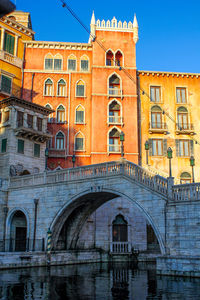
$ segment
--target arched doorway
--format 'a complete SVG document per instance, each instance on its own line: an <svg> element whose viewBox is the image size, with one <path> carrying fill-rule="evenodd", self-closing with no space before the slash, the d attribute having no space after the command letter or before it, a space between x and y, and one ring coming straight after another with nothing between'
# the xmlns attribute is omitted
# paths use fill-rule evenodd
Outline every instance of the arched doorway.
<svg viewBox="0 0 200 300"><path fill-rule="evenodd" d="M128 241L128 237L127 222L121 214L118 214L115 219L112 223L112 238L113 242L126 242Z"/></svg>
<svg viewBox="0 0 200 300"><path fill-rule="evenodd" d="M22 211L18 210L13 215L11 220L10 231L10 240L9 251L26 251L27 238L27 222L26 217Z"/></svg>

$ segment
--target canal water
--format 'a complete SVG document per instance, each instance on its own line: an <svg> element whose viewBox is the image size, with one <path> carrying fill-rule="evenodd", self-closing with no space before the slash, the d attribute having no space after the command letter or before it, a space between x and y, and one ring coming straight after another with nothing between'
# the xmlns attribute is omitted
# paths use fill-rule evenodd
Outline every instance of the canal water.
<svg viewBox="0 0 200 300"><path fill-rule="evenodd" d="M61 266L46 268L21 269L0 271L0 299L9 300L21 300L25 299L30 300L46 299L58 300L124 300L163 299L173 300L177 299L186 300L190 300L200 299L200 279L163 276L156 276L155 265L145 265L133 266L129 264L106 264L93 264L75 265Z"/></svg>

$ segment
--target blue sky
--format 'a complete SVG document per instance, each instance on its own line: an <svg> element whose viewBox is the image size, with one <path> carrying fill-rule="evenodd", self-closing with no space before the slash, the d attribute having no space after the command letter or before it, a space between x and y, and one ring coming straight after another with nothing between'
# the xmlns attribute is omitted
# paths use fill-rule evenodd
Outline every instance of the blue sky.
<svg viewBox="0 0 200 300"><path fill-rule="evenodd" d="M187 1L174 0L162 1L149 1L145 0L141 1L135 1L131 0L121 1L117 0L85 1L75 0L77 1L66 1L88 28L89 27L92 11L94 10L96 19L111 19L114 15L118 20L127 21L133 21L134 13L136 13L139 26L139 40L137 44L137 69L142 70L170 71L200 73L200 19L199 15L200 9L200 1L195 0ZM17 9L32 13L31 14L33 29L36 33L35 40L61 41L70 42L88 42L88 34L66 9L62 8L60 0L36 0L32 1L22 0L16 0Z"/></svg>

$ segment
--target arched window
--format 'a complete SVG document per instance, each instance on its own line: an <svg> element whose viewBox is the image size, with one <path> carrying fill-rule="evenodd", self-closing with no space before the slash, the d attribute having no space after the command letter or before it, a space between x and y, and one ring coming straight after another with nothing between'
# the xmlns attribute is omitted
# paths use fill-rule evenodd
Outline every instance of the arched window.
<svg viewBox="0 0 200 300"><path fill-rule="evenodd" d="M47 79L45 82L44 93L45 96L52 96L53 94L53 83L51 79Z"/></svg>
<svg viewBox="0 0 200 300"><path fill-rule="evenodd" d="M76 71L76 56L74 55L70 55L68 58L68 71Z"/></svg>
<svg viewBox="0 0 200 300"><path fill-rule="evenodd" d="M53 122L53 114L54 113L48 115L48 122L51 123ZM49 109L51 109L53 108L49 105L51 104L46 104L45 107Z"/></svg>
<svg viewBox="0 0 200 300"><path fill-rule="evenodd" d="M189 129L188 118L188 112L186 108L181 106L181 107L178 108L177 113L178 125L177 123L178 127L178 130L187 130Z"/></svg>
<svg viewBox="0 0 200 300"><path fill-rule="evenodd" d="M63 149L64 149L64 134L61 132L59 132L56 136L56 149L60 150Z"/></svg>
<svg viewBox="0 0 200 300"><path fill-rule="evenodd" d="M83 134L79 132L75 137L75 151L83 151L84 149L84 138Z"/></svg>
<svg viewBox="0 0 200 300"><path fill-rule="evenodd" d="M115 74L113 74L109 79L109 95L117 96L121 96L120 85L120 81L119 77Z"/></svg>
<svg viewBox="0 0 200 300"><path fill-rule="evenodd" d="M115 55L115 65L118 66L122 66L123 64L123 56L121 52L121 51L118 50Z"/></svg>
<svg viewBox="0 0 200 300"><path fill-rule="evenodd" d="M113 66L114 64L114 55L112 51L110 50L106 52L106 66Z"/></svg>
<svg viewBox="0 0 200 300"><path fill-rule="evenodd" d="M48 70L52 70L53 68L53 56L51 54L47 54L45 58L45 69Z"/></svg>
<svg viewBox="0 0 200 300"><path fill-rule="evenodd" d="M156 105L152 107L151 110L151 128L158 128L156 129L162 128L162 109L158 106Z"/></svg>
<svg viewBox="0 0 200 300"><path fill-rule="evenodd" d="M58 123L62 123L65 122L65 109L63 105L59 105L59 107L57 109L57 121Z"/></svg>
<svg viewBox="0 0 200 300"><path fill-rule="evenodd" d="M191 183L191 177L190 173L186 172L182 172L184 173L181 173L180 178L180 183L182 184Z"/></svg>
<svg viewBox="0 0 200 300"><path fill-rule="evenodd" d="M23 212L19 210L20 211L16 211L13 216L11 222L11 230L10 235L11 239L10 240L10 251L24 251L26 250L27 234L27 222L26 217Z"/></svg>
<svg viewBox="0 0 200 300"><path fill-rule="evenodd" d="M109 123L113 124L117 124L121 123L120 108L120 104L115 100L113 101L109 104Z"/></svg>
<svg viewBox="0 0 200 300"><path fill-rule="evenodd" d="M54 70L61 70L62 68L62 56L59 54L58 54L54 56Z"/></svg>
<svg viewBox="0 0 200 300"><path fill-rule="evenodd" d="M66 94L66 82L62 79L61 78L58 82L57 93L58 96L65 96Z"/></svg>
<svg viewBox="0 0 200 300"><path fill-rule="evenodd" d="M79 80L76 85L76 97L84 97L85 95L85 86L83 81L81 80Z"/></svg>
<svg viewBox="0 0 200 300"><path fill-rule="evenodd" d="M121 214L118 214L112 224L112 236L113 242L126 242L128 241L128 237L127 222Z"/></svg>
<svg viewBox="0 0 200 300"><path fill-rule="evenodd" d="M109 133L109 152L120 152L120 132L115 128L113 128Z"/></svg>
<svg viewBox="0 0 200 300"><path fill-rule="evenodd" d="M80 123L83 124L84 122L84 107L83 109L82 105L79 105L76 109L76 114L75 121L76 123Z"/></svg>
<svg viewBox="0 0 200 300"><path fill-rule="evenodd" d="M84 54L81 58L81 71L88 71L89 69L89 61L87 56L85 55Z"/></svg>

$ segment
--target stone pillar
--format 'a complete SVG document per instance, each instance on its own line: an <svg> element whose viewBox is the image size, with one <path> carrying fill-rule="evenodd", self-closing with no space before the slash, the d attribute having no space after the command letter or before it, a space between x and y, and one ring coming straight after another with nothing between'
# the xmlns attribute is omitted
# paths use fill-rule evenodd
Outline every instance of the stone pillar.
<svg viewBox="0 0 200 300"><path fill-rule="evenodd" d="M27 128L28 127L27 120L27 114L28 113L24 112L24 118L23 123L23 127Z"/></svg>
<svg viewBox="0 0 200 300"><path fill-rule="evenodd" d="M173 195L172 191L172 187L174 184L174 177L168 177L167 180L167 185L168 195L168 199L172 199Z"/></svg>
<svg viewBox="0 0 200 300"><path fill-rule="evenodd" d="M3 244L4 250L5 251L6 251L5 247L6 249L6 239L5 241L6 237L6 222L8 211L8 207L6 206L3 207L4 219L4 223L3 236L3 240L4 246Z"/></svg>
<svg viewBox="0 0 200 300"><path fill-rule="evenodd" d="M18 44L18 36L15 36L15 40L14 51L14 56L17 56Z"/></svg>
<svg viewBox="0 0 200 300"><path fill-rule="evenodd" d="M4 43L5 33L5 29L3 28L1 28L1 50L5 49L4 48Z"/></svg>
<svg viewBox="0 0 200 300"><path fill-rule="evenodd" d="M37 130L37 116L33 116L33 129L36 130Z"/></svg>
<svg viewBox="0 0 200 300"><path fill-rule="evenodd" d="M42 123L42 131L44 134L47 130L47 118L43 118Z"/></svg>

